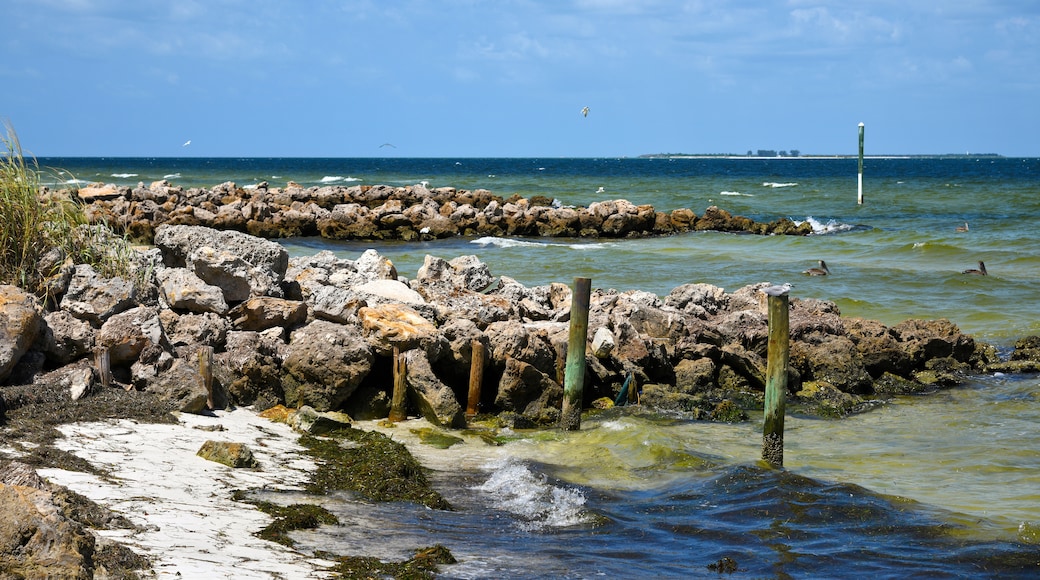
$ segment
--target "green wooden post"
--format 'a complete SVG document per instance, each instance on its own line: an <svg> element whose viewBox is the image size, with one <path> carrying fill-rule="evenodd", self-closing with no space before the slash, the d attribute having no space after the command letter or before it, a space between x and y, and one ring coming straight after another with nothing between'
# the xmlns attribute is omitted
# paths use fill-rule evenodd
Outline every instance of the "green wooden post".
<svg viewBox="0 0 1040 580"><path fill-rule="evenodd" d="M864 145L864 131L865 127L863 122L858 124L859 130L859 146L858 169L858 204L863 205L863 167Z"/></svg>
<svg viewBox="0 0 1040 580"><path fill-rule="evenodd" d="M575 278L572 295L567 358L564 375L564 394L561 419L561 427L566 430L579 430L586 362L585 358L591 288L591 278Z"/></svg>
<svg viewBox="0 0 1040 580"><path fill-rule="evenodd" d="M778 296L768 295L768 325L767 382L765 394L765 405L762 458L773 467L783 467L783 444L785 409L789 356L789 299L786 293Z"/></svg>

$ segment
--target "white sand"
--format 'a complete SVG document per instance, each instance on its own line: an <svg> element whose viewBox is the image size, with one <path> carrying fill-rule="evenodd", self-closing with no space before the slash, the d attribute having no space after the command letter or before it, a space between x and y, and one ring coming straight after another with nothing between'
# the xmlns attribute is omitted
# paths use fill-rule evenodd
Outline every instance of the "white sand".
<svg viewBox="0 0 1040 580"><path fill-rule="evenodd" d="M59 428L66 437L55 444L110 473L108 478L57 469L40 469L40 475L67 487L126 517L144 531L122 530L97 531L99 535L124 544L152 560L158 578L236 578L320 578L329 576L321 570L331 564L253 536L273 519L247 503L231 500L232 491L257 488L299 490L315 467L296 442L297 437L288 426L268 421L243 408L230 412L217 412L216 417L182 414L178 425L140 424L129 420L65 425ZM246 443L261 466L257 469L234 469L200 458L195 454L206 440ZM224 431L206 431L195 427L222 425Z"/></svg>

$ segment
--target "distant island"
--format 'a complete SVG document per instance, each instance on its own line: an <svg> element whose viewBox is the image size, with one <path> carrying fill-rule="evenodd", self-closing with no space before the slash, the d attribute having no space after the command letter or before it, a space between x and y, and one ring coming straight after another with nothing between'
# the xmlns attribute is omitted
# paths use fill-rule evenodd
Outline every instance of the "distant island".
<svg viewBox="0 0 1040 580"><path fill-rule="evenodd" d="M731 153L664 153L644 154L638 157L643 158L762 158L766 159L785 158L797 158L814 159L825 158L829 159L838 158L858 158L856 154L849 155L845 154L810 154L804 155L798 150L772 150L760 149L756 151L748 150L745 154ZM996 153L949 153L945 154L882 154L864 155L865 158L927 158L931 159L938 158L999 158L1004 156Z"/></svg>

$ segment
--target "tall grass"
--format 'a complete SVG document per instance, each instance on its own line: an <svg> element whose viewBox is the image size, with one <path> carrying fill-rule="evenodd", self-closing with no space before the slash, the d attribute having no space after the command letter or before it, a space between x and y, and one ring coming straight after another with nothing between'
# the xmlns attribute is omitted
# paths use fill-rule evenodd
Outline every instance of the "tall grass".
<svg viewBox="0 0 1040 580"><path fill-rule="evenodd" d="M104 276L122 276L132 280L134 254L131 246L104 226L89 226L80 204L68 193L41 195L41 171L35 159L26 159L14 128L6 120L3 124L6 135L0 135L0 139L6 152L0 159L0 283L16 285L28 291L39 293L45 289L44 281L66 263L89 263Z"/></svg>

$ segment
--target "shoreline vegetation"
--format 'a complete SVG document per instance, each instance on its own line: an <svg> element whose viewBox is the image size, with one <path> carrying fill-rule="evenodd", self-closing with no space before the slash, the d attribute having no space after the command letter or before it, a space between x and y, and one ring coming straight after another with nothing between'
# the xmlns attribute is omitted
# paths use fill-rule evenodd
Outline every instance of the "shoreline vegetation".
<svg viewBox="0 0 1040 580"><path fill-rule="evenodd" d="M494 194L442 188L433 191L377 186L243 189L229 183L210 189L182 189L163 181L132 188L102 186L37 195L36 168L25 164L0 184L7 191L33 191L16 203L17 210L47 208L57 198L84 212L91 236L78 252L65 251L51 238L30 256L40 279L21 274L3 280L0 315L3 332L0 397L0 492L10 498L7 525L18 537L0 535L0 572L91 578L96 572L141 578L156 562L91 531L121 529L144 533L137 514L117 515L98 504L45 481L36 470L62 470L110 480L118 479L60 445L62 425L130 419L219 436L233 409L251 407L293 427L316 468L307 475L310 494L345 488L377 501L408 500L439 509L451 509L425 479L423 467L398 443L351 428L351 421L387 418L399 371L408 391L407 411L448 432L469 426L463 404L478 341L486 353L479 435L490 445L497 444L500 429L552 429L559 419L571 292L563 283L529 289L505 276L495 276L473 256L446 261L430 255L414 279L407 279L374 250L348 261L326 253L290 260L282 247L263 238L303 235L309 228L368 239L433 239L513 220L512 235L545 235L549 231L621 236L676 229L676 216L615 201L601 212L567 214L558 230L539 218L554 209L551 200L496 200ZM611 406L631 376L641 392L640 404L706 421L742 421L763 403L766 335L760 283L729 293L706 284L688 284L661 298L641 291L596 290L591 300L584 411ZM962 383L972 372L1035 372L1040 362L1040 338L1022 339L1008 361L946 321L908 321L890 329L875 321L843 318L833 302L794 299L791 304L792 354L789 396L807 412L833 418L868 411L887 396L933 392ZM339 562L327 571L335 577L382 575L431 578L437 565L454 561L445 547L433 545L400 565L323 553L298 557ZM331 514L307 505L278 506L254 496L252 488L236 490L225 500L267 512L274 521L253 533L288 546L290 531L329 523ZM709 207L715 226L740 218ZM220 421L188 427L183 414ZM153 248L125 252L131 240L152 242ZM17 248L4 253L3 260L27 258ZM21 159L21 150L9 142L9 159ZM257 465L249 455L228 465ZM679 213L688 227L702 217ZM419 204L404 206L405 195L418 195ZM461 202L483 196L484 206ZM394 457L394 478L384 467ZM241 454L241 443L224 441Z"/></svg>

